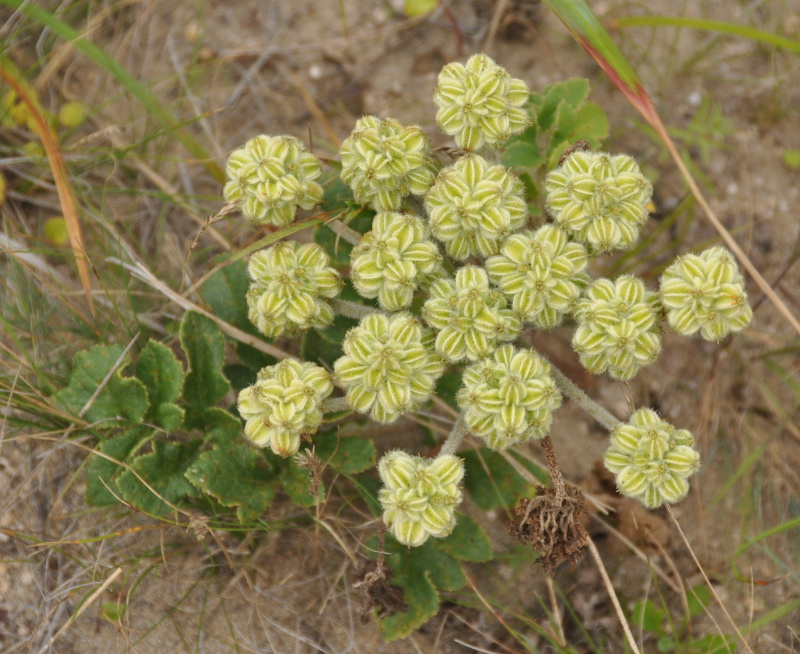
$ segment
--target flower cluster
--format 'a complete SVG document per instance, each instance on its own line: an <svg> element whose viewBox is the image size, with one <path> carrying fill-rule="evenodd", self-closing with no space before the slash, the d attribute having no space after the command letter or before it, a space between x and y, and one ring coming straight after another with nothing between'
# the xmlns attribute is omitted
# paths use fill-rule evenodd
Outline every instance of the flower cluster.
<svg viewBox="0 0 800 654"><path fill-rule="evenodd" d="M446 65L440 72L434 94L434 101L438 109L435 119L443 132L454 137L458 146L468 151L480 148L483 144L502 145L511 135L520 133L530 125L530 118L523 108L531 92L523 80L510 77L509 73L485 54L473 55L464 65L454 62Z"/></svg>
<svg viewBox="0 0 800 654"><path fill-rule="evenodd" d="M552 421L552 412L560 406L562 398L550 374L550 364L533 350L518 350L509 344L496 349L493 356L470 366L463 372L463 385L457 396L458 405L463 410L466 423L472 433L482 438L494 449L505 449L517 443L546 437Z"/></svg>
<svg viewBox="0 0 800 654"><path fill-rule="evenodd" d="M674 503L683 499L688 492L689 486L687 479L699 469L699 454L694 448L694 439L690 432L684 429L677 430L670 424L660 419L656 412L650 409L640 409L633 414L628 423L619 426L611 433L611 444L604 457L605 466L615 475L618 488L623 495L640 500L649 508L656 508L665 503Z"/></svg>
<svg viewBox="0 0 800 654"><path fill-rule="evenodd" d="M315 181L321 174L321 164L318 158L306 152L301 141L291 136L275 136L261 135L251 139L241 148L234 151L229 157L226 168L227 182L222 193L227 203L241 202L242 213L254 223L286 226L293 221L298 207L309 210L322 200L323 188Z"/></svg>
<svg viewBox="0 0 800 654"><path fill-rule="evenodd" d="M432 352L429 344L430 338L415 317L407 313L399 313L389 317L379 314L372 314L362 319L359 325L348 331L343 344L344 355L335 362L334 369L338 380L347 388L346 401L356 411L369 414L374 421L385 424L393 422L403 414L416 408L429 399L436 382L444 368L441 359Z"/></svg>
<svg viewBox="0 0 800 654"><path fill-rule="evenodd" d="M420 285L430 280L431 276L439 270L442 258L435 244L428 239L428 226L419 218L412 215L389 212L381 212L376 215L372 224L372 230L363 236L360 244L351 251L351 280L359 294L367 298L377 298L381 307L391 312L410 306L414 294Z"/></svg>
<svg viewBox="0 0 800 654"><path fill-rule="evenodd" d="M652 186L642 173L634 159L627 155L615 155L582 151L571 153L560 167L548 173L545 185L547 196L547 208L558 224L574 238L590 246L597 253L629 248L638 237L638 231L648 217L648 206L652 193Z"/></svg>
<svg viewBox="0 0 800 654"><path fill-rule="evenodd" d="M469 155L458 159L453 165L441 170L433 186L425 197L425 206L430 218L431 231L434 237L444 243L448 254L455 259L461 261L476 255L486 257L497 253L502 240L522 227L528 218L522 182L502 166L490 164L479 155Z"/></svg>
<svg viewBox="0 0 800 654"><path fill-rule="evenodd" d="M485 270L475 266L464 266L457 271L455 281L444 279L431 284L430 297L423 306L422 313L426 322L438 331L435 344L436 351L450 362L457 362L466 359L474 361L489 355L497 347L498 341L509 341L516 338L521 328L521 321L507 306L507 300L503 294L491 288Z"/></svg>
<svg viewBox="0 0 800 654"><path fill-rule="evenodd" d="M712 341L719 341L730 333L739 331L748 325L752 318L752 311L748 303L743 278L731 253L721 246L715 246L697 255L689 254L682 256L666 269L660 281L660 295L670 325L677 334L689 335L700 331L703 338Z"/></svg>
<svg viewBox="0 0 800 654"><path fill-rule="evenodd" d="M352 133L342 144L340 151L342 164L341 179L352 188L356 201L371 206L377 211L394 211L399 209L403 197L410 194L422 195L432 186L434 175L434 164L428 155L429 143L423 131L417 126L402 126L397 120L389 118L382 120L374 116L364 116L358 120Z"/></svg>
<svg viewBox="0 0 800 654"><path fill-rule="evenodd" d="M510 236L503 245L499 255L491 257L486 261L486 267L490 280L499 287L501 291L512 299L512 309L538 328L548 329L559 325L565 316L573 310L583 288L588 285L589 279L585 271L588 261L586 250L581 244L569 241L566 232L554 225L544 225L534 232L530 231Z"/></svg>
<svg viewBox="0 0 800 654"><path fill-rule="evenodd" d="M298 451L302 436L315 433L322 420L323 415L319 405L331 394L334 388L330 375L322 368L311 363L302 363L288 358L273 366L264 367L259 373L255 384L242 390L238 397L238 410L245 422L245 435L258 446L264 447L268 446L277 454L284 457L292 456Z"/></svg>
<svg viewBox="0 0 800 654"><path fill-rule="evenodd" d="M573 336L573 349L579 354L581 363L586 369L595 374L607 372L611 377L624 381L633 378L640 368L654 362L660 352L660 307L657 294L646 290L644 283L632 275L624 275L615 280L597 279L589 288L586 296L578 301L575 316L579 325Z"/></svg>
<svg viewBox="0 0 800 654"><path fill-rule="evenodd" d="M379 500L383 509L383 521L399 543L414 547L422 545L429 537L445 537L452 532L456 523L455 508L464 499L458 486L464 475L464 463L454 455L442 455L432 460L409 455L401 451L392 451L382 458L377 467L384 486L379 493Z"/></svg>
<svg viewBox="0 0 800 654"><path fill-rule="evenodd" d="M330 267L330 259L322 247L315 244L299 244L294 241L284 241L254 254L249 260L249 274L253 281L246 295L249 319L267 337L276 337L284 332L298 329L323 328L332 322L334 315L329 304L322 299L335 297L341 289L342 281L337 271Z"/></svg>

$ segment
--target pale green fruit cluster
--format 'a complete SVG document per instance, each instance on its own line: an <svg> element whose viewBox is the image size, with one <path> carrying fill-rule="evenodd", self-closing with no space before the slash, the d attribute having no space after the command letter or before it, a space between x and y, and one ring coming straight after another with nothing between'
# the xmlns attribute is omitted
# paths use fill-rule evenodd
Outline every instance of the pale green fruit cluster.
<svg viewBox="0 0 800 654"><path fill-rule="evenodd" d="M448 254L456 260L463 261L472 256L488 256L498 253L500 242L524 225L528 216L523 183L503 166L490 164L479 155L469 155L461 158L452 165L440 171L433 186L425 197L425 206L430 218L431 231L434 237L444 243Z"/></svg>
<svg viewBox="0 0 800 654"><path fill-rule="evenodd" d="M624 275L615 280L601 279L594 281L588 289L586 296L578 301L575 316L579 326L573 335L572 348L579 354L582 365L593 374L607 373L617 380L628 380L635 376L640 368L655 362L660 352L660 307L657 294L646 290L644 282L631 275Z"/></svg>
<svg viewBox="0 0 800 654"><path fill-rule="evenodd" d="M458 146L467 151L473 151L485 144L493 146L505 143L511 135L521 133L530 125L530 117L523 108L530 95L530 90L522 80L510 76L508 72L485 54L476 54L469 58L465 65L455 62L445 65L439 75L434 94L434 101L437 107L436 121L443 132L454 137Z"/></svg>
<svg viewBox="0 0 800 654"><path fill-rule="evenodd" d="M396 311L409 306L417 289L440 270L442 258L437 247L428 237L427 224L414 215L389 212L380 212L373 219L372 230L363 236L359 245L351 251L351 280L359 294L366 298L377 298L381 307L390 311Z"/></svg>
<svg viewBox="0 0 800 654"><path fill-rule="evenodd" d="M342 281L337 271L330 266L330 260L324 249L316 244L299 244L294 241L284 241L254 254L249 260L249 274L253 281L246 295L249 319L267 337L276 337L284 332L327 327L333 320L334 314L330 306L323 298L334 298L342 289Z"/></svg>
<svg viewBox="0 0 800 654"><path fill-rule="evenodd" d="M456 524L455 508L462 502L463 498L459 485L464 475L464 465L461 459L452 455L441 455L434 459L411 456L401 451L392 451L383 456L378 465L379 474L384 486L379 492L379 500L383 509L383 521L393 535L400 543L413 547L421 546L429 537L446 537L452 532Z"/></svg>
<svg viewBox="0 0 800 654"><path fill-rule="evenodd" d="M251 139L241 148L234 151L228 159L226 168L227 182L222 193L227 203L241 202L242 213L255 223L282 226L290 224L294 219L297 208L311 209L322 200L323 188L315 181L321 174L321 163L317 157L306 152L302 142L295 137L260 135Z"/></svg>
<svg viewBox="0 0 800 654"><path fill-rule="evenodd" d="M293 456L299 449L302 436L315 433L323 418L323 414L320 408L321 402L332 393L334 386L330 375L322 368L311 363L286 359L273 366L264 367L259 373L255 384L242 390L238 397L238 410L245 422L245 435L259 447L269 446L273 452L283 457Z"/></svg>
<svg viewBox="0 0 800 654"><path fill-rule="evenodd" d="M545 225L534 231L529 231L510 236L501 247L500 254L486 260L486 269L490 279L506 295L512 299L512 309L530 323L539 328L549 329L560 324L565 316L572 312L582 291L589 284L589 278L585 271L588 261L587 253L583 245L569 240L565 231L553 225Z"/></svg>
<svg viewBox="0 0 800 654"><path fill-rule="evenodd" d="M578 151L571 154L560 167L548 173L545 184L547 196L546 206L558 224L574 238L590 246L593 252L597 253L630 248L638 237L639 229L646 221L648 214L647 206L652 196L652 186L641 172L635 160L627 155L612 155L605 153Z"/></svg>
<svg viewBox="0 0 800 654"><path fill-rule="evenodd" d="M423 306L422 313L426 323L438 331L435 343L435 350L449 362L457 362L466 359L474 361L487 356L497 347L499 341L510 341L516 338L521 328L521 321L513 311L507 308L508 300L502 293L490 287L489 280L485 270L476 266L464 266L457 271L455 281L446 279L439 280L431 285L428 299Z"/></svg>
<svg viewBox="0 0 800 654"><path fill-rule="evenodd" d="M352 133L343 142L340 151L342 164L341 179L352 188L355 200L362 204L371 206L377 211L394 211L400 209L402 198L409 194L424 195L434 181L434 164L428 155L429 147L428 138L418 126L402 126L397 120L390 118L382 120L374 116L364 116L358 120Z"/></svg>
<svg viewBox="0 0 800 654"><path fill-rule="evenodd" d="M415 317L407 313L399 313L388 317L380 314L372 314L362 319L359 324L348 332L343 343L344 355L335 362L334 369L337 378L347 390L346 399L349 406L360 413L368 413L374 421L385 424L393 422L405 413L416 409L429 399L444 368L442 361L430 348L430 337Z"/></svg>
<svg viewBox="0 0 800 654"><path fill-rule="evenodd" d="M682 256L666 269L660 280L660 295L671 328L678 334L689 335L700 331L703 338L712 341L719 341L730 333L743 330L752 320L752 311L748 303L743 279L733 255L725 248L717 246L706 250L698 255L690 254Z"/></svg>
<svg viewBox="0 0 800 654"><path fill-rule="evenodd" d="M462 380L463 385L456 398L470 432L484 439L489 446L502 451L517 443L543 438L548 434L552 421L552 412L561 405L562 398L551 375L551 365L532 349L519 350L510 345L505 345L496 349L492 356L466 368Z"/></svg>
<svg viewBox="0 0 800 654"><path fill-rule="evenodd" d="M687 495L689 487L687 479L699 469L699 454L694 447L694 439L691 433L684 429L677 430L670 424L660 419L655 411L645 408L635 412L627 423L617 427L611 434L611 444L604 457L605 466L616 475L617 487L622 494L637 499L653 510L665 503L676 503Z"/></svg>

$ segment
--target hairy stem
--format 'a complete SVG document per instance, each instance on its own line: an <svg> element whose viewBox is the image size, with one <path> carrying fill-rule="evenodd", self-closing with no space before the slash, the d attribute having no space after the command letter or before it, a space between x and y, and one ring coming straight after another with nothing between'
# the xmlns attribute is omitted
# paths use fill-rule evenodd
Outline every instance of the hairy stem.
<svg viewBox="0 0 800 654"><path fill-rule="evenodd" d="M332 413L349 410L350 408L345 397L329 397L324 400L321 405L321 411L324 413Z"/></svg>
<svg viewBox="0 0 800 654"><path fill-rule="evenodd" d="M549 473L556 493L554 500L555 506L561 506L566 494L564 479L559 467L551 439L548 435L542 439L541 444L544 451Z"/></svg>
<svg viewBox="0 0 800 654"><path fill-rule="evenodd" d="M462 413L457 419L453 428L440 449L440 454L445 455L454 455L456 452L463 438L469 431Z"/></svg>
<svg viewBox="0 0 800 654"><path fill-rule="evenodd" d="M611 432L622 423L612 414L593 400L558 368L551 361L550 363L553 377L560 390L577 404L582 409L588 413L607 429Z"/></svg>
<svg viewBox="0 0 800 654"><path fill-rule="evenodd" d="M333 232L354 246L358 246L360 242L362 235L358 232L349 227L337 219L332 219L324 224Z"/></svg>
<svg viewBox="0 0 800 654"><path fill-rule="evenodd" d="M373 313L385 313L379 309L354 302L338 298L330 299L330 306L339 314L349 318L359 320Z"/></svg>

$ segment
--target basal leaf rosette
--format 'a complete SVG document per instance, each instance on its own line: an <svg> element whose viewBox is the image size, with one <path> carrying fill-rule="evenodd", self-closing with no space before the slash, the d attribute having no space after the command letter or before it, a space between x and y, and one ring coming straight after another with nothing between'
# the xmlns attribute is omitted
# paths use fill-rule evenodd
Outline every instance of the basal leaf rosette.
<svg viewBox="0 0 800 654"><path fill-rule="evenodd" d="M718 342L730 333L744 329L752 320L752 311L748 303L743 277L733 256L728 250L719 245L706 250L698 255L690 253L679 258L665 270L660 281L660 295L670 327L678 334L689 335L699 332L707 340Z"/></svg>
<svg viewBox="0 0 800 654"><path fill-rule="evenodd" d="M434 101L437 107L436 121L443 132L454 137L458 146L467 151L472 151L486 144L493 146L502 145L511 135L521 133L530 125L530 118L524 107L531 93L524 81L511 77L507 71L485 54L475 54L464 64L455 62L445 65L439 75L434 94Z"/></svg>
<svg viewBox="0 0 800 654"><path fill-rule="evenodd" d="M250 259L248 268L252 283L246 295L249 319L267 337L276 337L283 333L312 328L324 328L332 322L334 314L330 306L325 300L336 296L341 291L342 281L337 271L330 266L330 260L324 249L316 244L299 244L294 241L285 241L254 254Z"/></svg>
<svg viewBox="0 0 800 654"><path fill-rule="evenodd" d="M444 244L449 255L460 262L474 255L486 257L498 253L500 244L505 238L525 225L528 215L522 182L503 166L490 164L479 155L469 155L459 159L452 165L440 171L433 186L425 197L425 206L429 216L432 236Z"/></svg>
<svg viewBox="0 0 800 654"><path fill-rule="evenodd" d="M572 238L589 246L594 254L630 248L638 237L639 229L646 221L648 214L647 206L652 196L652 185L642 173L634 159L627 155L614 155L582 151L578 151L571 154L560 167L548 173L545 184L547 209L559 226L566 230Z"/></svg>
<svg viewBox="0 0 800 654"><path fill-rule="evenodd" d="M301 141L291 136L279 136L259 135L231 154L227 162L226 171L227 181L222 192L227 203L240 202L242 213L254 223L286 226L293 221L298 207L311 209L323 199L323 189L315 180L322 174L320 159L306 151Z"/></svg>
<svg viewBox="0 0 800 654"><path fill-rule="evenodd" d="M374 116L364 116L358 120L352 133L343 142L340 151L342 164L341 179L353 189L355 201L372 207L377 211L395 211L400 209L402 198L410 194L423 196L433 182L436 168L429 156L429 142L423 131L418 126L404 126L391 117L383 120Z"/></svg>
<svg viewBox="0 0 800 654"><path fill-rule="evenodd" d="M400 451L392 451L383 456L378 466L379 474L384 486L379 492L379 500L383 509L384 524L399 542L412 547L420 546L430 537L440 538L448 536L456 525L455 508L464 500L459 485L464 475L464 465L461 459L452 455L441 455L433 459L412 456Z"/></svg>
<svg viewBox="0 0 800 654"><path fill-rule="evenodd" d="M699 469L699 454L694 447L694 439L691 433L684 429L676 430L674 426L662 420L654 410L644 408L635 412L627 423L617 427L611 434L611 444L604 457L605 466L616 476L617 487L622 494L640 501L653 510L667 503L679 502L687 495L689 488L688 478Z"/></svg>
<svg viewBox="0 0 800 654"><path fill-rule="evenodd" d="M519 350L510 345L505 345L496 349L492 356L466 368L462 377L463 385L457 395L457 403L463 412L465 421L471 432L485 441L492 448L502 450L521 442L543 438L548 434L552 421L552 412L560 406L562 398L551 375L551 365L534 350L526 349Z"/></svg>
<svg viewBox="0 0 800 654"><path fill-rule="evenodd" d="M315 364L286 359L273 366L264 367L259 373L255 384L242 390L238 397L238 410L245 422L245 436L261 448L269 446L274 453L284 457L292 456L298 451L302 436L315 433L324 418L319 405L333 392L334 387L331 377L327 371Z"/></svg>
<svg viewBox="0 0 800 654"><path fill-rule="evenodd" d="M427 324L437 330L435 351L451 363L467 359L474 361L488 356L497 346L499 342L515 340L521 328L520 318L511 310L507 308L508 301L504 295L491 287L485 270L476 266L464 266L457 271L455 281L446 279L436 281L429 289L429 298L423 306L422 314Z"/></svg>
<svg viewBox="0 0 800 654"><path fill-rule="evenodd" d="M511 298L513 310L524 317L525 321L543 329L549 329L560 324L565 316L574 309L583 289L588 285L589 279L585 271L588 261L586 250L583 245L569 240L566 231L552 225L545 225L534 231L528 231L510 236L501 247L500 253L486 260L486 269L490 279L507 296Z"/></svg>
<svg viewBox="0 0 800 654"><path fill-rule="evenodd" d="M643 281L626 274L614 280L598 279L589 286L586 296L578 301L574 316L579 324L572 341L573 348L579 355L582 366L594 374L607 373L613 378L624 381L633 378L641 367L654 363L660 352L660 306L657 294L646 290Z"/></svg>
<svg viewBox="0 0 800 654"><path fill-rule="evenodd" d="M421 285L428 282L435 273L440 270L442 258L437 247L428 237L428 226L419 218L410 214L390 212L381 212L376 215L372 224L372 230L363 236L359 245L352 250L350 278L359 294L367 298L377 298L381 307L391 312L410 306L414 294Z"/></svg>
<svg viewBox="0 0 800 654"><path fill-rule="evenodd" d="M405 413L416 409L429 399L444 368L441 358L433 352L428 344L430 337L417 319L409 313L400 313L389 316L375 313L363 318L358 325L348 332L343 343L344 355L335 362L334 369L337 378L347 390L346 399L349 406L358 412L368 414L377 422L385 424L393 422Z"/></svg>

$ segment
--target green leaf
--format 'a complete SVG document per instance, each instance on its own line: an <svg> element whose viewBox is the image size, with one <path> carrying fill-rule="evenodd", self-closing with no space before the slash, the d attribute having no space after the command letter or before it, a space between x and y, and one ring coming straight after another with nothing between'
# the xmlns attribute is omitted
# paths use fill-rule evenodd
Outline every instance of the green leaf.
<svg viewBox="0 0 800 654"><path fill-rule="evenodd" d="M186 479L185 473L195 464L202 442L199 438L188 442L176 443L154 440L152 452L135 458L130 467L159 495L171 505L176 505L186 497L197 497L201 492ZM127 470L118 477L117 486L123 498L136 508L152 516L160 517L168 514L173 509L158 497L138 479L131 470Z"/></svg>
<svg viewBox="0 0 800 654"><path fill-rule="evenodd" d="M783 152L783 160L786 166L793 170L800 169L800 150L794 150L790 149Z"/></svg>
<svg viewBox="0 0 800 654"><path fill-rule="evenodd" d="M122 354L124 349L118 345L97 345L87 351L83 351L76 354L69 384L52 397L55 401L77 416L99 388ZM92 423L104 421L124 419L135 424L142 422L148 407L147 392L144 385L136 378L123 378L121 372L127 363L124 359L93 400L91 405L84 415L85 419ZM109 424L97 424L96 428L100 429L115 425Z"/></svg>
<svg viewBox="0 0 800 654"><path fill-rule="evenodd" d="M439 6L439 0L405 0L404 5L404 11L407 16L412 17L417 17L427 15Z"/></svg>
<svg viewBox="0 0 800 654"><path fill-rule="evenodd" d="M353 437L340 438L330 432L314 436L314 443L316 456L336 471L347 474L355 474L370 468L375 464L376 452L373 442L365 438Z"/></svg>
<svg viewBox="0 0 800 654"><path fill-rule="evenodd" d="M189 429L194 428L204 428L206 424L205 415L206 411L214 406L223 398L230 388L229 382L221 372L224 364L224 337L215 323L209 319L195 312L187 312L183 318L180 329L181 343L188 359L189 371L184 380L183 393L186 409L185 427Z"/></svg>
<svg viewBox="0 0 800 654"><path fill-rule="evenodd" d="M294 504L304 508L312 506L318 501L324 500L324 491L321 483L316 497L312 494L310 489L311 483L311 477L309 471L298 466L292 458L284 461L283 467L279 474L279 478L284 490Z"/></svg>
<svg viewBox="0 0 800 654"><path fill-rule="evenodd" d="M589 82L584 78L574 78L548 86L543 92L542 103L537 112L537 122L542 131L550 129L556 121L556 114L561 104L572 107L578 107L587 97L589 90Z"/></svg>
<svg viewBox="0 0 800 654"><path fill-rule="evenodd" d="M453 407L459 409L456 400L456 396L462 385L462 369L461 368L448 372L441 376L437 382L436 389L436 395Z"/></svg>
<svg viewBox="0 0 800 654"><path fill-rule="evenodd" d="M694 618L700 615L705 611L705 607L709 604L711 597L711 590L705 585L700 585L693 587L687 595L687 604L690 617Z"/></svg>
<svg viewBox="0 0 800 654"><path fill-rule="evenodd" d="M530 492L530 484L518 474L516 470L498 453L486 448L459 452L465 463L465 487L478 507L487 512L498 505L507 510L514 506L518 498ZM542 471L526 460L514 457L524 466L541 478Z"/></svg>
<svg viewBox="0 0 800 654"><path fill-rule="evenodd" d="M237 508L237 517L241 523L253 522L271 503L275 493L275 469L260 452L239 437L240 425L238 420L230 416L231 420L227 425L220 423L215 427L216 432L211 437L215 444L212 449L201 453L185 474L186 478L199 489L215 498L224 506Z"/></svg>
<svg viewBox="0 0 800 654"><path fill-rule="evenodd" d="M631 622L638 627L639 625L645 631L654 635L661 635L664 633L662 625L666 617L663 611L659 610L651 600L648 599L642 602L638 602L633 606Z"/></svg>
<svg viewBox="0 0 800 654"><path fill-rule="evenodd" d="M419 627L436 615L439 607L439 597L435 587L426 573L415 578L409 579L404 586L406 604L409 608L406 612L402 612L380 619L380 630L385 640L389 642L409 636Z"/></svg>
<svg viewBox="0 0 800 654"><path fill-rule="evenodd" d="M201 296L213 313L223 320L249 333L258 334L248 317L248 310L245 297L250 285L247 262L240 260L234 262L219 269L204 282L200 289Z"/></svg>
<svg viewBox="0 0 800 654"><path fill-rule="evenodd" d="M162 344L150 339L140 354L137 361L135 373L137 378L143 383L147 390L150 401L150 408L147 414L147 418L167 431L178 429L183 421L184 411L174 403L180 396L183 379L183 369L181 364L170 349Z"/></svg>
<svg viewBox="0 0 800 654"><path fill-rule="evenodd" d="M358 324L356 320L339 315L337 315L331 325L325 329L320 331L309 330L303 337L301 349L301 354L304 360L318 364L322 363L332 367L334 362L343 355L342 346L347 331Z"/></svg>
<svg viewBox="0 0 800 654"><path fill-rule="evenodd" d="M436 545L441 551L458 560L477 562L483 562L491 560L493 556L491 543L481 527L471 518L458 512L456 526L453 532L447 537L436 541Z"/></svg>
<svg viewBox="0 0 800 654"><path fill-rule="evenodd" d="M559 108L557 118L557 126L553 136L553 143L565 141L571 144L579 140L587 140L594 150L599 147L603 139L607 137L610 129L607 116L600 106L592 102L588 102L575 109L563 103Z"/></svg>
<svg viewBox="0 0 800 654"><path fill-rule="evenodd" d="M86 469L87 487L85 495L86 501L89 505L99 507L118 505L119 499L114 494L116 487L114 481L117 475L125 469L113 461L94 453L90 459ZM100 443L97 448L99 452L120 462L124 462L143 440L152 435L153 431L139 426Z"/></svg>

